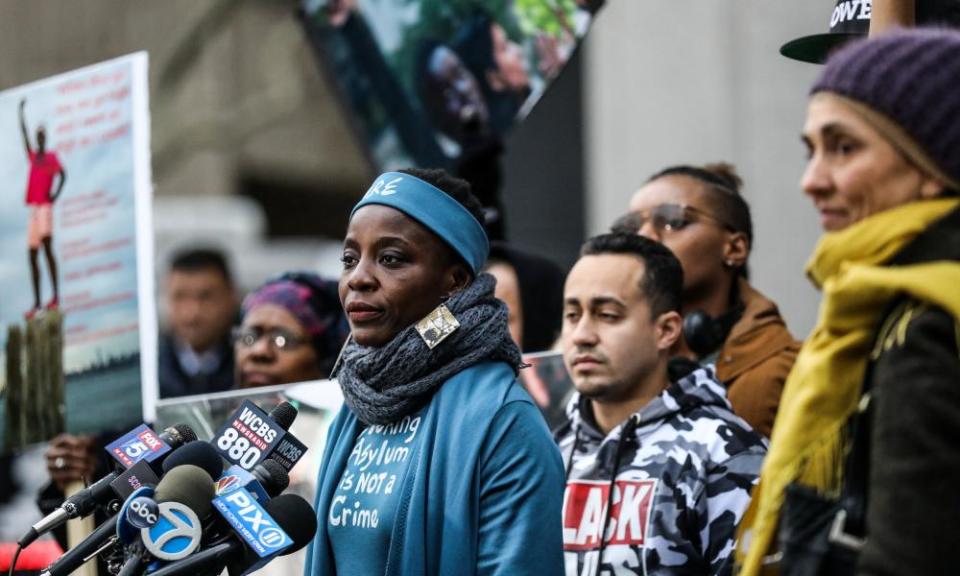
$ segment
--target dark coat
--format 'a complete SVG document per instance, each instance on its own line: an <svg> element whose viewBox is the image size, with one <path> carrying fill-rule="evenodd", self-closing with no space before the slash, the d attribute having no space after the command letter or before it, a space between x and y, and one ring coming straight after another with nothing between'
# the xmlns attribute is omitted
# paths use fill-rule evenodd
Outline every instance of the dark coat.
<svg viewBox="0 0 960 576"><path fill-rule="evenodd" d="M860 557L859 574L875 576L912 574L929 576L958 574L957 548L960 544L960 524L956 521L960 506L960 360L960 324L944 310L915 300L900 300L881 322L864 387L870 392L869 423L869 446L866 518L867 543ZM891 265L960 260L960 210L956 210L924 232L892 260Z"/></svg>
<svg viewBox="0 0 960 576"><path fill-rule="evenodd" d="M208 375L189 376L182 368L177 357L176 348L171 335L164 333L159 337L158 358L158 369L159 391L160 398L167 398L180 396L218 392L233 389L235 380L234 351L232 344L227 339L220 343L220 363L215 372Z"/></svg>

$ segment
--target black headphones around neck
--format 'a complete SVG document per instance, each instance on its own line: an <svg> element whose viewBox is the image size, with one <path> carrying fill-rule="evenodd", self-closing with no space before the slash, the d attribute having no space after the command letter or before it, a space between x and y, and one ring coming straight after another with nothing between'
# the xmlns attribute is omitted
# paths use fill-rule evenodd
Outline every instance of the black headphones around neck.
<svg viewBox="0 0 960 576"><path fill-rule="evenodd" d="M696 310L685 316L683 320L683 335L689 349L700 358L706 357L719 349L724 343L732 328L741 318L743 311L743 305L737 302L729 311L715 318L702 310Z"/></svg>

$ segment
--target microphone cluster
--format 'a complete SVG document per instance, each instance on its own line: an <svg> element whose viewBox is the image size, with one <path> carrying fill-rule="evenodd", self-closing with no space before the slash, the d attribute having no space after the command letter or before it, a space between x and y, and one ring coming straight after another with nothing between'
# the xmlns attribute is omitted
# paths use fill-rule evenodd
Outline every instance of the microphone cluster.
<svg viewBox="0 0 960 576"><path fill-rule="evenodd" d="M285 401L268 414L249 401L244 401L209 443L200 441L188 425L176 425L158 434L143 424L105 447L116 462L117 469L68 499L56 510L32 526L18 543L21 549L70 519L88 516L99 509L111 515L85 539L65 553L42 572L42 576L67 576L93 557L103 555L110 573L116 576L188 576L216 575L227 569L231 576L243 576L260 568L276 557L297 551L313 540L317 527L316 514L308 502L298 495L282 493L289 486L289 471L303 455L307 448L287 430L297 416L297 409Z"/></svg>

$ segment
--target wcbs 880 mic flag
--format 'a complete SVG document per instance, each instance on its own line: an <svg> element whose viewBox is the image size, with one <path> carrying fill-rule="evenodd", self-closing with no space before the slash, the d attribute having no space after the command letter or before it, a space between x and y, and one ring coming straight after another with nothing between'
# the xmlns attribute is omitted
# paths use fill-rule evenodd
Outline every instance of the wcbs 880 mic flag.
<svg viewBox="0 0 960 576"><path fill-rule="evenodd" d="M276 460L287 470L291 469L306 451L306 447L287 430L296 416L296 410L289 402L284 402L268 415L251 401L245 400L241 406L232 414L214 436L211 443L226 460L247 470L251 470L269 458Z"/></svg>

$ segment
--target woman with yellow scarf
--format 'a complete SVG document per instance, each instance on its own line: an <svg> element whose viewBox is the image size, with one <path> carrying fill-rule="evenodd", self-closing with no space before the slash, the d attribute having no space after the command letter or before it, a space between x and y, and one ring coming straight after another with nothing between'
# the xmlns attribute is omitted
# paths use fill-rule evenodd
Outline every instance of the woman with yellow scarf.
<svg viewBox="0 0 960 576"><path fill-rule="evenodd" d="M824 293L815 329L803 347L786 384L761 479L740 530L738 546L739 575L959 575L960 506L960 202L960 31L918 30L894 32L848 46L830 59L813 88L802 138L810 154L801 185L819 213L824 233L808 264L808 277Z"/></svg>

